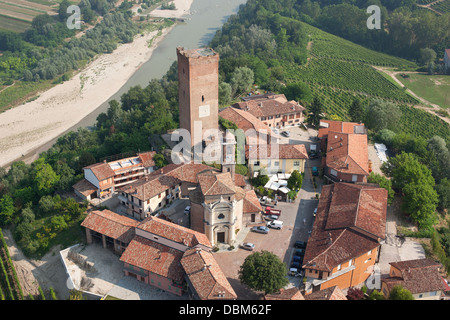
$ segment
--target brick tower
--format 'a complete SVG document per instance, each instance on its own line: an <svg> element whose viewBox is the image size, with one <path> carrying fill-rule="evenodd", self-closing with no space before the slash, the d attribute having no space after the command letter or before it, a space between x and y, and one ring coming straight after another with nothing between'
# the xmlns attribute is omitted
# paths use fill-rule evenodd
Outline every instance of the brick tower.
<svg viewBox="0 0 450 320"><path fill-rule="evenodd" d="M194 129L195 121L202 121L202 137L195 137L195 143L202 141L203 133L208 129L218 129L218 79L219 55L213 50L209 48L189 49L177 47L178 67L179 99L179 110L180 128L187 129L191 134L191 146L194 146Z"/></svg>

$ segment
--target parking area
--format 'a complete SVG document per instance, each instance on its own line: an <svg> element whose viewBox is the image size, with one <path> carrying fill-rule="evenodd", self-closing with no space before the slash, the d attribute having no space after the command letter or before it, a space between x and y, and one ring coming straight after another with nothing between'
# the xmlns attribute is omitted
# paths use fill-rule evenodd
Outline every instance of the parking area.
<svg viewBox="0 0 450 320"><path fill-rule="evenodd" d="M307 160L303 184L296 200L292 203L278 202L275 208L281 210L281 214L279 220L283 221L283 228L280 230L269 228L268 234L263 234L249 231L241 242L252 242L255 246L255 251L265 250L274 253L285 263L288 271L291 264L294 251L294 244L296 240L307 241L314 222L313 212L317 205L316 193L320 194L322 183L321 179L316 179L316 186L314 183L311 168L320 165L320 159ZM257 299L261 297L261 294L256 293L241 284L238 278L238 272L246 257L253 252L243 249L236 249L232 251L219 251L213 255L221 267L228 280L238 295L238 299ZM289 137L282 137L280 143L302 143L306 145L308 151L310 144L316 142L314 138L317 136L317 131L310 129L306 130L300 127L296 126L294 127L286 128L290 133ZM299 286L302 279L299 277L288 276L290 282L290 286Z"/></svg>

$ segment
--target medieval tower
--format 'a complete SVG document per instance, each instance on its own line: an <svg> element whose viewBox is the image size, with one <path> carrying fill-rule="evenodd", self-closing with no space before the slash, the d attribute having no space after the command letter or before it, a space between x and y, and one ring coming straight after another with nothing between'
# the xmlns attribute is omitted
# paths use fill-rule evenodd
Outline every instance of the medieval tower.
<svg viewBox="0 0 450 320"><path fill-rule="evenodd" d="M209 48L189 49L177 47L178 67L179 97L179 111L180 127L189 131L191 135L191 147L202 141L205 130L212 129L218 129L218 82L219 76L218 72L219 62L219 55L213 50ZM201 137L194 136L194 131L199 133L199 128L195 131L195 124L201 121L202 127Z"/></svg>

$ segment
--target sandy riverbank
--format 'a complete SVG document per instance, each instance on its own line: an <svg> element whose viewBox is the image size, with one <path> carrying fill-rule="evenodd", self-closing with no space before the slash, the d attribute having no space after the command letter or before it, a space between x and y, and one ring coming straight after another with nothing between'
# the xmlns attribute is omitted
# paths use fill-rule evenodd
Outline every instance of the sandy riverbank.
<svg viewBox="0 0 450 320"><path fill-rule="evenodd" d="M148 41L157 35L157 31L137 36L132 43L120 45L113 53L100 55L73 78L40 94L39 98L35 100L8 110L0 114L0 166L3 166L19 158L23 155L50 141L69 129L107 100L123 86L139 67L148 60L159 43L164 37L175 25L163 30L163 34L155 39L149 49Z"/></svg>
<svg viewBox="0 0 450 320"><path fill-rule="evenodd" d="M161 10L161 7L159 7L154 10L149 14L154 17L175 18L180 18L190 13L190 9L193 2L193 0L173 0L175 1L171 1L175 4L175 10Z"/></svg>

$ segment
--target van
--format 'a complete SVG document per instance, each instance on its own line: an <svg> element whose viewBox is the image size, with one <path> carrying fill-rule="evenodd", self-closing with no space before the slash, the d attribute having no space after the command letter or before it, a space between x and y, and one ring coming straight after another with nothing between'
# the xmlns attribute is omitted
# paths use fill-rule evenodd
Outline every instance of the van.
<svg viewBox="0 0 450 320"><path fill-rule="evenodd" d="M280 230L282 228L283 224L283 222L278 220L273 220L275 221L271 221L267 223L267 225L268 227Z"/></svg>

